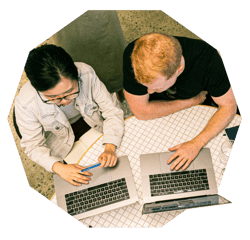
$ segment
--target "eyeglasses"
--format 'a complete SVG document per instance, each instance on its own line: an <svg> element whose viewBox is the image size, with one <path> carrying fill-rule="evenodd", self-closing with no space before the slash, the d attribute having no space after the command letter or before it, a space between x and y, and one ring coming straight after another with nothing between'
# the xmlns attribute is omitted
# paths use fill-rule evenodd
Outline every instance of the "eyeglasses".
<svg viewBox="0 0 250 240"><path fill-rule="evenodd" d="M79 80L77 84L78 90L78 91L74 93L69 94L61 98L52 99L48 100L43 100L39 92L37 90L37 92L43 103L51 104L55 104L60 103L63 99L66 100L70 100L74 99L78 97L80 92L79 84Z"/></svg>

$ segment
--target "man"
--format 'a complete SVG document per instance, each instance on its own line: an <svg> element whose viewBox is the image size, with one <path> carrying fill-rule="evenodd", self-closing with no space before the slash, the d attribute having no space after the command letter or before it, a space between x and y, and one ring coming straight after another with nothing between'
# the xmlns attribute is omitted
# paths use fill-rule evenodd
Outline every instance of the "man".
<svg viewBox="0 0 250 240"><path fill-rule="evenodd" d="M15 101L15 109L16 121L22 136L20 143L24 149L29 158L46 169L48 171L57 173L64 179L74 185L78 186L82 184L87 184L90 179L91 173L87 172L81 173L83 167L77 164L63 164L63 160L70 151L75 141L83 134L92 127L97 130L104 133L103 140L105 147L104 151L98 159L102 167L111 167L115 165L117 161L117 157L115 153L116 148L120 145L124 130L124 126L123 111L117 107L103 83L99 80L94 71L90 66L84 63L74 63L71 57L60 47L53 45L44 45L35 49L30 52L25 66L25 71L29 80L22 88Z"/></svg>
<svg viewBox="0 0 250 240"><path fill-rule="evenodd" d="M205 42L200 40L191 39L183 37L174 37L157 33L150 33L130 43L125 50L123 58L124 64L123 68L124 74L124 94L131 110L138 119L143 120L158 118L204 102L207 96L218 106L218 110L209 121L203 131L190 141L180 144L169 149L171 151L176 151L167 161L168 164L175 160L171 166L171 170L179 170L181 167L184 171L206 143L226 127L236 114L237 106L223 63L217 51Z"/></svg>

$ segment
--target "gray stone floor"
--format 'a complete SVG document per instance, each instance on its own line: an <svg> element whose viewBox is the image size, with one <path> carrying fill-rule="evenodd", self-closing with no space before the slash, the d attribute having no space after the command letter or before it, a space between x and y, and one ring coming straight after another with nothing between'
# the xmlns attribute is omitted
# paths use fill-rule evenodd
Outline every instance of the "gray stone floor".
<svg viewBox="0 0 250 240"><path fill-rule="evenodd" d="M200 38L194 34L177 22L161 11L117 11L118 15L125 38L126 42L128 43L141 36L147 33L154 32L166 33L167 34L179 36L184 36L192 38ZM19 153L30 186L36 190L44 196L49 199L53 196L54 192L54 187L53 183L52 174L48 172L38 165L29 159L24 152L20 147L20 140L17 135L14 129L13 124L12 117L13 107L12 105L8 119ZM125 113L125 118L132 114L125 100L121 105L121 106ZM21 77L19 85L17 89L17 94L22 86L28 80L24 72ZM47 39L44 43L53 43L51 39Z"/></svg>

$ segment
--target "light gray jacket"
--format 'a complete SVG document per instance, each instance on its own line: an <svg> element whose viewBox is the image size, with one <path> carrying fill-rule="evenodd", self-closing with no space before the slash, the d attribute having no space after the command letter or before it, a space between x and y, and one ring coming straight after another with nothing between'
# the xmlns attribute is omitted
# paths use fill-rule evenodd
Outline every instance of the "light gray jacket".
<svg viewBox="0 0 250 240"><path fill-rule="evenodd" d="M20 142L21 146L29 158L44 168L48 171L52 172L52 167L55 162L63 160L70 151L74 143L74 134L70 124L65 115L56 104L47 104L42 102L36 91L28 81L21 89L19 94L16 98L15 103L15 109L16 119L22 138ZM124 131L124 123L123 112L113 100L110 94L103 83L99 80L91 66L84 63L75 63L78 69L80 80L79 84L80 88L80 93L75 102L75 108L79 110L84 119L89 126L99 131L104 133L103 139L103 143L112 143L119 148Z"/></svg>

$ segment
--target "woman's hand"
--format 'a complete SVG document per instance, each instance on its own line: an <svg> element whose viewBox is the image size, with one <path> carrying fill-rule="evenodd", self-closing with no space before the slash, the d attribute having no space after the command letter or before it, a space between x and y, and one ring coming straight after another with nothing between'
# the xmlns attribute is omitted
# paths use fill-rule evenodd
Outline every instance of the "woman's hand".
<svg viewBox="0 0 250 240"><path fill-rule="evenodd" d="M105 147L105 149L103 153L99 156L98 161L101 164L99 168L106 167L112 167L116 165L117 161L117 157L115 153L116 147L115 145L107 143Z"/></svg>
<svg viewBox="0 0 250 240"><path fill-rule="evenodd" d="M89 181L92 179L87 176L92 176L92 174L86 171L82 173L81 174L81 170L85 169L85 168L77 164L63 164L59 162L57 162L53 165L52 170L59 175L65 180L75 186L81 186L81 182L83 184L88 184L88 180Z"/></svg>

